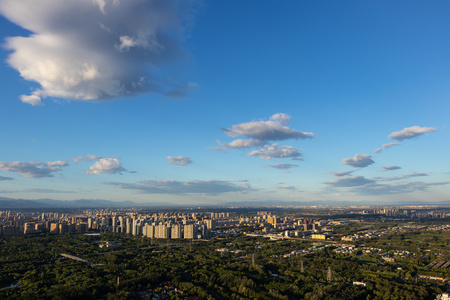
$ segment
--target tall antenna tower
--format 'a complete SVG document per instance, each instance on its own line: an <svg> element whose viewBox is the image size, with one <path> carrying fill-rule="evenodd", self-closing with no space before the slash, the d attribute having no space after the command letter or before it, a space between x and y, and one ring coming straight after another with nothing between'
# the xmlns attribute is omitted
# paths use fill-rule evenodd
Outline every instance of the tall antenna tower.
<svg viewBox="0 0 450 300"><path fill-rule="evenodd" d="M301 271L300 269L301 273L304 273L304 264L302 259L301 261Z"/></svg>

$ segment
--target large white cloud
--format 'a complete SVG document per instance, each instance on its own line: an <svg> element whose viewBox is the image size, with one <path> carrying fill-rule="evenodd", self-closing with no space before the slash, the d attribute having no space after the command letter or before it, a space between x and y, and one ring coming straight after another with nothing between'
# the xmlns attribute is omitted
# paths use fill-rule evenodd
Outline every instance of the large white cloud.
<svg viewBox="0 0 450 300"><path fill-rule="evenodd" d="M300 149L290 146L277 146L277 144L273 144L271 145L267 145L262 148L259 150L254 150L247 155L252 156L258 156L262 159L267 159L265 160L276 158L290 158L294 160L302 160L301 156Z"/></svg>
<svg viewBox="0 0 450 300"><path fill-rule="evenodd" d="M192 164L192 160L188 157L184 156L172 157L174 156L167 156L168 163L174 165L185 166L191 164Z"/></svg>
<svg viewBox="0 0 450 300"><path fill-rule="evenodd" d="M8 162L4 162L0 161L0 171L11 172L17 172L21 177L35 178L54 177L53 173L60 171L62 167L68 166L67 161L40 162L28 162L22 161Z"/></svg>
<svg viewBox="0 0 450 300"><path fill-rule="evenodd" d="M111 174L115 174L119 173L120 175L122 172L126 172L128 171L124 168L123 168L120 162L117 158L113 157L109 157L111 158L104 158L100 159L92 165L89 168L86 173L88 175L93 175L106 174L104 173Z"/></svg>
<svg viewBox="0 0 450 300"><path fill-rule="evenodd" d="M175 84L172 80L161 78L161 67L166 63L175 61L182 57L183 52L180 45L183 40L185 20L190 18L192 1L162 0L38 0L1 0L0 5L0 13L14 23L30 31L32 35L24 37L11 37L6 40L5 47L12 51L7 60L8 64L19 72L24 79L36 83L40 86L28 95L21 95L21 101L34 105L42 105L41 98L50 97L90 101L104 100L131 96L147 92L156 92L176 97L185 93L190 84Z"/></svg>
<svg viewBox="0 0 450 300"><path fill-rule="evenodd" d="M250 186L246 182L237 184L230 181L218 180L200 180L186 181L164 180L145 180L134 183L104 182L107 184L115 186L122 189L126 189L135 190L141 193L150 194L202 194L215 195L230 192L238 192L243 193L252 190Z"/></svg>
<svg viewBox="0 0 450 300"><path fill-rule="evenodd" d="M350 158L346 158L342 160L342 164L347 165L353 166L354 167L361 168L369 166L369 165L374 163L374 161L370 158L373 156L366 154L356 154L354 157Z"/></svg>
<svg viewBox="0 0 450 300"><path fill-rule="evenodd" d="M388 138L398 140L410 139L424 134L429 132L433 132L437 130L436 129L431 127L427 127L411 126L413 127L404 128L403 130L396 132L391 133L388 137Z"/></svg>
<svg viewBox="0 0 450 300"><path fill-rule="evenodd" d="M234 125L230 128L224 128L222 129L229 137L235 137L241 136L245 138L236 139L228 143L223 143L217 141L220 147L212 148L216 150L235 149L261 147L260 149L251 151L248 155L253 156L258 156L263 159L284 158L290 158L294 160L301 160L301 156L300 149L288 145L278 146L270 142L293 139L304 139L317 137L311 132L302 132L288 127L291 117L284 113L276 113L270 117L268 121L253 121Z"/></svg>

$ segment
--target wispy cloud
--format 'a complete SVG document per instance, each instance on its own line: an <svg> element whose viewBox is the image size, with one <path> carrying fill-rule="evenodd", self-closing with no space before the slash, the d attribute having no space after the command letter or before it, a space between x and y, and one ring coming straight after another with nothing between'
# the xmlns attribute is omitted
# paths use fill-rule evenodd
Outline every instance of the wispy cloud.
<svg viewBox="0 0 450 300"><path fill-rule="evenodd" d="M17 161L13 162L0 162L0 171L10 172L14 172L18 173L21 177L36 178L53 177L55 172L61 171L61 168L68 166L67 161L40 162L34 162Z"/></svg>
<svg viewBox="0 0 450 300"><path fill-rule="evenodd" d="M374 161L370 158L373 156L366 154L356 154L354 157L350 158L346 158L342 160L342 164L347 165L348 165L359 168L363 168L368 166L374 163Z"/></svg>
<svg viewBox="0 0 450 300"><path fill-rule="evenodd" d="M89 101L105 100L126 97L149 92L165 94L170 97L181 97L186 95L190 84L175 84L169 79L149 70L163 67L167 63L178 61L183 57L182 42L184 38L185 23L191 16L193 10L187 9L193 1L181 1L159 0L152 1L94 0L44 0L40 1L28 0L2 0L0 4L0 13L14 23L33 33L27 37L11 37L6 40L6 47L12 51L7 60L8 64L19 72L21 77L28 81L36 82L41 86L29 95L21 95L21 100L32 105L42 105L42 98L51 97Z"/></svg>
<svg viewBox="0 0 450 300"><path fill-rule="evenodd" d="M388 166L383 166L383 171L389 171L401 169L401 167L394 165L386 165Z"/></svg>
<svg viewBox="0 0 450 300"><path fill-rule="evenodd" d="M383 144L381 148L378 148L373 151L376 153L380 153L382 151L392 147L402 145L398 142L393 142L389 143Z"/></svg>
<svg viewBox="0 0 450 300"><path fill-rule="evenodd" d="M73 158L72 157L72 161L77 162L75 163L82 162L87 162L95 160L102 158L101 156L93 155L80 155Z"/></svg>
<svg viewBox="0 0 450 300"><path fill-rule="evenodd" d="M0 176L0 181L14 180L12 179L14 178L10 177Z"/></svg>
<svg viewBox="0 0 450 300"><path fill-rule="evenodd" d="M273 165L266 165L269 167L282 170L286 170L297 167L299 166L295 164L275 164Z"/></svg>
<svg viewBox="0 0 450 300"><path fill-rule="evenodd" d="M360 195L382 195L393 194L410 193L418 191L424 191L433 186L437 186L450 184L450 182L437 182L427 183L418 181L420 182L399 183L391 184L375 184L359 187L353 188L351 191Z"/></svg>
<svg viewBox="0 0 450 300"><path fill-rule="evenodd" d="M182 166L186 166L193 163L191 159L189 157L183 156L174 157L172 156L167 156L168 163L174 165Z"/></svg>
<svg viewBox="0 0 450 300"><path fill-rule="evenodd" d="M301 192L298 188L290 185L280 185L279 184L278 189L283 190L290 191Z"/></svg>
<svg viewBox="0 0 450 300"><path fill-rule="evenodd" d="M414 177L419 177L428 176L428 173L422 172L417 172L415 173L409 174L401 176L393 177L376 177L372 179L376 181L378 182L383 181L392 181L406 179Z"/></svg>
<svg viewBox="0 0 450 300"><path fill-rule="evenodd" d="M237 192L241 193L253 190L246 182L238 184L230 181L218 180L200 180L186 181L164 180L145 180L134 183L105 182L105 184L116 186L117 188L134 190L141 193L150 194L199 194L216 195L231 192Z"/></svg>
<svg viewBox="0 0 450 300"><path fill-rule="evenodd" d="M355 170L342 171L334 172L329 173L336 176L346 176L351 174L361 169L353 169Z"/></svg>
<svg viewBox="0 0 450 300"><path fill-rule="evenodd" d="M180 98L188 97L191 90L199 87L198 84L189 82L185 84L176 86L173 89L166 93L165 94L166 97L177 99Z"/></svg>
<svg viewBox="0 0 450 300"><path fill-rule="evenodd" d="M436 129L431 127L427 127L411 126L413 127L404 128L403 130L391 133L388 137L388 138L397 140L401 140L414 138L429 132L433 132L437 130Z"/></svg>
<svg viewBox="0 0 450 300"><path fill-rule="evenodd" d="M44 194L51 193L76 193L73 191L68 191L52 189L36 188L29 188L21 191L19 192L32 193L46 193Z"/></svg>
<svg viewBox="0 0 450 300"><path fill-rule="evenodd" d="M336 187L347 187L360 186L370 184L376 182L373 180L367 179L363 176L348 176L344 177L339 177L325 183L331 186Z"/></svg>

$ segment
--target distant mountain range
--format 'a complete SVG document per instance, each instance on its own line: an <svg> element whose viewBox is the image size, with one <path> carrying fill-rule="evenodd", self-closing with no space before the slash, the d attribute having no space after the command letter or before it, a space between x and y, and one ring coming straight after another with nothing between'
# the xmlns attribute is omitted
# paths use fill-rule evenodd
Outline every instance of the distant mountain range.
<svg viewBox="0 0 450 300"><path fill-rule="evenodd" d="M181 206L185 207L190 205L179 205L171 203L152 202L142 203L138 203L130 201L113 201L101 199L56 200L52 199L41 199L31 200L0 197L0 210L34 208L108 208L119 207L123 208L128 207L174 207ZM430 203L418 201L410 202L397 202L357 203L350 201L328 201L324 200L318 201L309 201L307 202L295 201L266 200L268 201L252 201L228 202L215 205L195 204L189 206L211 207L215 206L224 207L253 207L300 206L304 207L321 206L350 206L391 205L398 206L421 205L445 206L450 205L450 200L440 202Z"/></svg>
<svg viewBox="0 0 450 300"><path fill-rule="evenodd" d="M10 198L0 197L0 209L17 208L72 208L105 207L128 207L135 206L139 205L130 201L117 202L108 200L96 199L83 199L67 201L48 199L38 199L34 200L18 199L14 199Z"/></svg>

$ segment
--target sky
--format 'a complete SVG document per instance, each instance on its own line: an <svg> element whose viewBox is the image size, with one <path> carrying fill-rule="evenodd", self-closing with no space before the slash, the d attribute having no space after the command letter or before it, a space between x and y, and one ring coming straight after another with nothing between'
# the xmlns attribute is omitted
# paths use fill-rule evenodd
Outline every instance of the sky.
<svg viewBox="0 0 450 300"><path fill-rule="evenodd" d="M450 118L450 2L445 0L431 1L261 1L75 0L0 0L0 7L0 197L19 199L96 199L189 205L219 205L230 202L257 203L270 200L327 203L331 205L345 201L356 204L431 203L450 200L450 136L448 127Z"/></svg>

